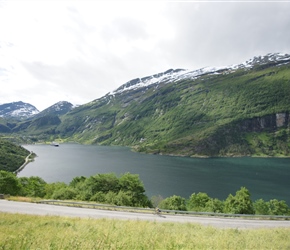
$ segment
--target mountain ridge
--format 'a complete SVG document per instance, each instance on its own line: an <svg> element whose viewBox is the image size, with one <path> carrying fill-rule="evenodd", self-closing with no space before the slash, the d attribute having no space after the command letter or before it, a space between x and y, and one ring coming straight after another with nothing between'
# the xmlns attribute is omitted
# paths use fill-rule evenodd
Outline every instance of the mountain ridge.
<svg viewBox="0 0 290 250"><path fill-rule="evenodd" d="M290 56L286 54L272 53L265 56L255 57L243 63L224 67L207 67L196 70L172 69L150 76L130 80L115 90L102 97L75 108L62 116L60 120L55 120L53 124L35 121L34 126L24 126L17 133L25 132L34 135L40 135L44 138L61 138L65 140L91 144L129 146L140 152L189 156L232 156L239 155L280 156L289 155L289 144L290 78Z"/></svg>
<svg viewBox="0 0 290 250"><path fill-rule="evenodd" d="M257 65L264 65L270 63L278 63L278 64L290 62L290 54L274 53L269 53L264 56L257 56L244 62L240 64L235 64L227 66L211 67L205 67L194 70L182 69L170 69L163 72L159 73L153 75L140 78L136 78L129 81L119 87L115 90L106 95L113 95L120 92L129 90L134 89L133 86L137 87L146 87L152 84L155 84L161 82L182 80L183 79L189 79L193 80L200 76L208 74L221 74L227 72L232 72L233 70L244 69L249 69L254 67Z"/></svg>
<svg viewBox="0 0 290 250"><path fill-rule="evenodd" d="M8 119L10 118L14 118L25 119L33 116L39 113L38 109L34 106L28 103L22 102L23 101L19 101L15 102L8 103L2 104L0 104L0 117Z"/></svg>
<svg viewBox="0 0 290 250"><path fill-rule="evenodd" d="M54 104L44 110L40 112L33 106L30 104L26 103L19 101L21 102L17 102L7 103L0 106L0 114L3 113L6 115L0 116L0 132L5 133L16 133L20 132L25 133L26 131L39 130L39 128L48 127L49 132L53 129L51 126L60 125L61 121L59 117L65 114L73 109L74 107L72 104L66 101L61 101ZM8 111L13 110L14 115L8 114L7 109Z"/></svg>
<svg viewBox="0 0 290 250"><path fill-rule="evenodd" d="M195 71L185 77L185 70L171 70L148 77L131 80L112 92L67 114L57 130L63 136L67 135L83 142L110 145L118 145L133 146L135 150L143 152L193 156L198 155L208 155L212 156L225 155L268 155L289 154L289 151L280 149L271 150L272 145L268 145L263 139L253 134L254 130L245 131L238 128L243 121L248 120L254 123L257 117L265 121L267 116L285 115L289 110L289 54L268 54L267 56L254 58L244 63L228 67L213 68L209 67ZM253 149L251 145L257 145L258 141L270 149L265 150ZM277 126L273 125L274 133L267 133L270 138L277 140L275 133L284 133L276 130ZM289 131L286 130L287 137L285 141L278 141L286 149L289 142ZM72 122L74 116L80 120L76 124ZM173 78L178 74L184 74L178 79ZM233 134L229 136L225 133L238 133L238 137ZM142 83L140 79L144 79Z"/></svg>
<svg viewBox="0 0 290 250"><path fill-rule="evenodd" d="M48 115L59 115L57 116L63 115L72 110L74 106L73 105L72 103L65 101L60 101L50 106L37 114L34 115L33 118L37 118Z"/></svg>

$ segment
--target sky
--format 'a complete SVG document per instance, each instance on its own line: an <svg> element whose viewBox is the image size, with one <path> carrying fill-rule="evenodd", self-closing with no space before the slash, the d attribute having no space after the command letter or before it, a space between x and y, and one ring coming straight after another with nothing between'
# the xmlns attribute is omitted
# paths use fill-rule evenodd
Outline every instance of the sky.
<svg viewBox="0 0 290 250"><path fill-rule="evenodd" d="M225 66L241 63L256 56L272 53L290 53L290 1L214 1L94 1L36 0L32 1L0 0L0 104L18 101L30 103L40 111L60 101L67 101L79 105L87 103L99 98L116 89L123 84L133 79L148 76L171 69L180 68L194 70L206 67Z"/></svg>

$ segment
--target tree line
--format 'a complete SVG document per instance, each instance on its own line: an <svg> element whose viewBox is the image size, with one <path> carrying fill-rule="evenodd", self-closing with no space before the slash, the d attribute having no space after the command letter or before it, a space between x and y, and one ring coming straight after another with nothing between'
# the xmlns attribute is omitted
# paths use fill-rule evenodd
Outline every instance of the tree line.
<svg viewBox="0 0 290 250"><path fill-rule="evenodd" d="M69 184L62 182L47 183L41 178L36 176L28 177L18 177L13 173L5 171L0 171L0 193L16 196L38 197L47 199L70 200L92 201L97 203L112 204L120 206L145 207L152 207L157 206L162 209L188 211L239 214L279 215L290 215L290 209L284 200L273 199L265 202L262 198L253 202L248 188L242 187L237 191L235 195L230 194L224 201L214 198L209 197L205 192L194 193L187 199L180 196L174 195L164 199L162 197L154 196L150 199L146 196L144 185L137 174L126 173L118 177L113 173L97 174L93 176L87 177L82 176L73 178Z"/></svg>
<svg viewBox="0 0 290 250"><path fill-rule="evenodd" d="M152 207L152 204L150 200L145 194L145 189L143 184L139 178L139 175L127 173L123 174L119 177L112 173L100 174L88 177L81 176L73 178L73 180L68 184L61 182L47 183L41 178L36 176L28 177L18 177L13 173L5 171L0 171L0 193L13 195L14 196L20 196L37 197L49 199L70 200L95 201L100 203L113 204L121 206Z"/></svg>
<svg viewBox="0 0 290 250"><path fill-rule="evenodd" d="M174 195L165 199L161 200L159 204L159 208L163 209L176 210L186 211L207 212L221 213L234 214L245 214L268 215L290 215L290 209L285 201L283 200L272 199L268 201L264 201L263 199L259 199L253 202L251 199L251 195L249 191L246 187L241 187L236 193L235 195L229 194L227 198L223 201L216 198L211 198L205 193L201 192L197 193L193 193L187 200L180 196ZM154 197L155 201L159 197Z"/></svg>

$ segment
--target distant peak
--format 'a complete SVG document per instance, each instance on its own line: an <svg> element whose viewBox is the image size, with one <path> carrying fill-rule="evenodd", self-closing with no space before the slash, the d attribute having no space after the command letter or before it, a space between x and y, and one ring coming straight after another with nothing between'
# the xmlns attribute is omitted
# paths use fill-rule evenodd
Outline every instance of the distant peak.
<svg viewBox="0 0 290 250"><path fill-rule="evenodd" d="M45 109L35 116L36 117L41 117L49 115L63 115L67 113L71 110L73 109L73 104L69 103L71 102L64 101L60 101L56 103Z"/></svg>
<svg viewBox="0 0 290 250"><path fill-rule="evenodd" d="M277 53L269 53L264 56L256 56L251 59L250 59L243 63L235 66L237 67L241 67L250 68L256 65L261 65L266 64L272 62L280 62L282 63L290 60L290 56L289 54Z"/></svg>
<svg viewBox="0 0 290 250"><path fill-rule="evenodd" d="M177 78L177 76L181 74L187 70L184 69L169 69L169 70L149 76L134 79L129 81L110 93L112 95L120 93L126 91L136 89L142 87L146 87L153 84L157 84L161 82L171 81Z"/></svg>
<svg viewBox="0 0 290 250"><path fill-rule="evenodd" d="M0 105L0 117L9 118L17 118L22 119L31 117L40 112L32 105L31 104L20 101L15 102L7 103Z"/></svg>

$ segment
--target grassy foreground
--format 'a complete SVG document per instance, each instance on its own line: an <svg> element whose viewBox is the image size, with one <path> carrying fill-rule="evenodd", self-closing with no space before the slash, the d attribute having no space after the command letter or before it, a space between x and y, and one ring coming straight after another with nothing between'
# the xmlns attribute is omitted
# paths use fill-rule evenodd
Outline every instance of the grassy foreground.
<svg viewBox="0 0 290 250"><path fill-rule="evenodd" d="M40 216L0 213L0 249L127 249L235 249L290 249L290 229L263 229L247 230L225 229L218 229L211 227L206 227L195 224L169 223L164 223L141 221L127 221L104 219L85 219L50 216Z"/></svg>

